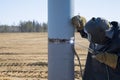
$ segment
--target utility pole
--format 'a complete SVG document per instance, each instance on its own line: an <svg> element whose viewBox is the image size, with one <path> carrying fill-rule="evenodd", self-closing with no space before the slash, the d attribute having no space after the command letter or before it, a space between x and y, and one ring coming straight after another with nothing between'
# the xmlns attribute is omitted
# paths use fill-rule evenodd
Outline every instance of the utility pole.
<svg viewBox="0 0 120 80"><path fill-rule="evenodd" d="M73 17L74 5L73 7L74 1L75 0L48 0L48 80L74 80L74 53L73 49L74 43L73 44L74 38L74 28L71 24L71 18Z"/></svg>

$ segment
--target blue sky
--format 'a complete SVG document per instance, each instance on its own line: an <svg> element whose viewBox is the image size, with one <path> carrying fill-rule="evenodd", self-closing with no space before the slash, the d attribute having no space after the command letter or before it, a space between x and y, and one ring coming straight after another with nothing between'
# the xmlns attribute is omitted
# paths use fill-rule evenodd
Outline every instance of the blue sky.
<svg viewBox="0 0 120 80"><path fill-rule="evenodd" d="M6 24L11 25L15 24L15 25L19 24L19 21L23 21L34 20L38 21L40 23L46 22L46 24L48 20L47 17L48 19L47 12L48 14L47 7L47 2L49 1L45 0L0 0L0 24ZM86 17L88 21L91 17L102 17L109 20L110 21L114 20L116 21L120 21L120 9L119 11L120 5L120 0L73 0L75 1L74 4L74 15L80 14L81 15Z"/></svg>
<svg viewBox="0 0 120 80"><path fill-rule="evenodd" d="M41 22L39 23L43 22L47 22L47 0L0 0L0 24L10 24L8 25L16 24L16 25L20 22L18 21L22 21L35 20Z"/></svg>
<svg viewBox="0 0 120 80"><path fill-rule="evenodd" d="M75 0L75 14L80 13L80 15L82 15L86 17L88 21L91 17L102 17L109 20L110 21L114 21L112 20L116 21L120 21L120 9L119 11L120 5L120 0Z"/></svg>

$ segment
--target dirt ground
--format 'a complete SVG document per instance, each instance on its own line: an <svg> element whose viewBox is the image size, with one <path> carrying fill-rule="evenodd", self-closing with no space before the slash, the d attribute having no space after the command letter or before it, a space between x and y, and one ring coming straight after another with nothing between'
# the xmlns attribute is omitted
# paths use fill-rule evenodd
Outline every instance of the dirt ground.
<svg viewBox="0 0 120 80"><path fill-rule="evenodd" d="M47 80L48 72L48 66L47 68L48 62L48 46L47 48L48 42L48 38L47 33L0 33L0 80ZM77 32L75 35L75 47L76 51L79 55L82 64L82 68L84 71L84 67L86 58L87 49L84 47L88 47L88 41L84 39L83 40ZM79 76L80 68L79 68L77 59L75 56L75 78L77 79L81 78Z"/></svg>

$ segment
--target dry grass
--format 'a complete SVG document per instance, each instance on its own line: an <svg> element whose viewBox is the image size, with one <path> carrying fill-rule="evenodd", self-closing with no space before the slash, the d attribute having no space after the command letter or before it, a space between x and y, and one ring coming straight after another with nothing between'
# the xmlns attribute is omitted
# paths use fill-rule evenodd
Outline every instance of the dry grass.
<svg viewBox="0 0 120 80"><path fill-rule="evenodd" d="M47 33L1 33L0 36L0 53L45 53L43 52L47 53Z"/></svg>
<svg viewBox="0 0 120 80"><path fill-rule="evenodd" d="M0 80L42 80L47 79L47 73L48 71L47 66L47 52L48 54L47 45L47 40L48 38L47 33L0 33ZM83 40L77 32L75 35L75 39L76 41L75 48L77 52L80 56L81 60L81 62L84 66L86 57L87 50L79 45L89 46L88 45L88 41L84 39ZM75 77L78 78L79 78L78 74L77 74L79 71L79 66L75 66ZM79 64L78 63L75 57L75 64ZM84 70L84 67L83 68Z"/></svg>

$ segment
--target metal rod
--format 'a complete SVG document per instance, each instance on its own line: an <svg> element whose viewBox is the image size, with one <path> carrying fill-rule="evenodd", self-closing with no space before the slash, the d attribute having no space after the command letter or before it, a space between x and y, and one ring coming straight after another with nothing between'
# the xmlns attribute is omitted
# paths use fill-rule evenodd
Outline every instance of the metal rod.
<svg viewBox="0 0 120 80"><path fill-rule="evenodd" d="M78 43L74 43L77 45L87 50L88 50L88 52L92 53L90 54L95 54L95 51L92 49L88 47L82 45Z"/></svg>

